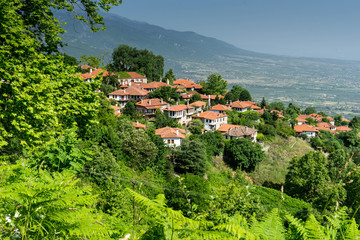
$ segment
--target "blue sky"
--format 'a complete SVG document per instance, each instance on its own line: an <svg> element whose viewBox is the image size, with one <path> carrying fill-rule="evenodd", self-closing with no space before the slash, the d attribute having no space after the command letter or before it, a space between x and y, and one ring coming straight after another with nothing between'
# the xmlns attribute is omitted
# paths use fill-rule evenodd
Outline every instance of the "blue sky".
<svg viewBox="0 0 360 240"><path fill-rule="evenodd" d="M244 49L281 55L360 60L360 0L354 0L219 0L182 0L178 1L172 0L123 0L122 4L112 9L111 12L130 19L142 21L169 29L184 31L193 31L200 34L222 40Z"/></svg>

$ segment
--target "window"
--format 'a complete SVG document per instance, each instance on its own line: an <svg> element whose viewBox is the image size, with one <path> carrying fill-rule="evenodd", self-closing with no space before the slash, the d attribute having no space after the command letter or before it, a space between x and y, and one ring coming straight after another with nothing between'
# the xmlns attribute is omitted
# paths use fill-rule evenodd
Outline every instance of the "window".
<svg viewBox="0 0 360 240"><path fill-rule="evenodd" d="M170 139L169 140L168 138L167 143L170 144Z"/></svg>
<svg viewBox="0 0 360 240"><path fill-rule="evenodd" d="M174 139L173 140L172 138L171 143L174 144Z"/></svg>

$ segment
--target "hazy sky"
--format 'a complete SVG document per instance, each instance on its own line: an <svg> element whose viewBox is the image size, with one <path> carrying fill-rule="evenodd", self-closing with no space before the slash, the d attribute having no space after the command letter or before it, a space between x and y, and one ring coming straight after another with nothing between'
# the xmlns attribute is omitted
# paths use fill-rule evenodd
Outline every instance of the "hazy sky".
<svg viewBox="0 0 360 240"><path fill-rule="evenodd" d="M317 57L360 60L360 0L216 0L123 0L122 4L110 11L128 19L142 21L169 29L184 31L193 31L200 34L222 40L244 49L260 52L294 56Z"/></svg>

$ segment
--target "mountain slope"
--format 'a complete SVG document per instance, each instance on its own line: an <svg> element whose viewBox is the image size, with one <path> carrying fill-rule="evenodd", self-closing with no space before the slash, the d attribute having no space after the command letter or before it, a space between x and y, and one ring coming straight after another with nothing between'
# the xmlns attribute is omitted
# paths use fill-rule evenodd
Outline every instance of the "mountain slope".
<svg viewBox="0 0 360 240"><path fill-rule="evenodd" d="M349 117L360 113L360 62L327 59L299 58L257 53L241 49L219 40L207 37L191 32L181 32L167 29L141 22L130 20L119 16L106 13L103 14L107 30L91 34L87 25L78 21L73 20L69 14L57 13L57 17L61 20L70 23L65 26L67 32L62 38L69 44L62 50L78 59L81 55L88 54L96 55L108 53L105 57L106 62L111 61L111 54L115 48L121 44L125 44L140 49L147 49L164 56L165 60L165 69L173 68L175 75L182 78L188 77L196 81L204 80L210 74L215 72L221 74L230 84L234 83L239 84L249 89L255 100L260 100L263 96L269 101L281 101L285 103L292 102L303 107L311 105L330 114L340 113Z"/></svg>

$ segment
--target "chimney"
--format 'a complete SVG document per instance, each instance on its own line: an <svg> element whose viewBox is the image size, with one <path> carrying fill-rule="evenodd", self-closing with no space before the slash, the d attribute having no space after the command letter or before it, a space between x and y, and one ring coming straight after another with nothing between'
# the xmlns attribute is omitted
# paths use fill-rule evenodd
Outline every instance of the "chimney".
<svg viewBox="0 0 360 240"><path fill-rule="evenodd" d="M189 102L190 100L187 101L187 106L189 106Z"/></svg>
<svg viewBox="0 0 360 240"><path fill-rule="evenodd" d="M123 92L126 93L126 89L124 89Z"/></svg>
<svg viewBox="0 0 360 240"><path fill-rule="evenodd" d="M169 86L169 79L167 79L166 82Z"/></svg>
<svg viewBox="0 0 360 240"><path fill-rule="evenodd" d="M130 88L131 85L131 80L128 85L129 85Z"/></svg>
<svg viewBox="0 0 360 240"><path fill-rule="evenodd" d="M163 104L163 99L161 97L161 104Z"/></svg>
<svg viewBox="0 0 360 240"><path fill-rule="evenodd" d="M170 104L168 102L167 107L168 108L170 108Z"/></svg>
<svg viewBox="0 0 360 240"><path fill-rule="evenodd" d="M136 125L139 125L139 122L138 119Z"/></svg>
<svg viewBox="0 0 360 240"><path fill-rule="evenodd" d="M176 101L176 105L178 105L178 101Z"/></svg>
<svg viewBox="0 0 360 240"><path fill-rule="evenodd" d="M92 68L90 68L90 75L92 72Z"/></svg>
<svg viewBox="0 0 360 240"><path fill-rule="evenodd" d="M249 131L248 130L248 127L246 125L245 127L245 132Z"/></svg>
<svg viewBox="0 0 360 240"><path fill-rule="evenodd" d="M149 101L149 105L151 105L151 98Z"/></svg>
<svg viewBox="0 0 360 240"><path fill-rule="evenodd" d="M177 128L176 133L177 137L179 134L179 130Z"/></svg>
<svg viewBox="0 0 360 240"><path fill-rule="evenodd" d="M143 104L143 98L141 101L141 104Z"/></svg>
<svg viewBox="0 0 360 240"><path fill-rule="evenodd" d="M232 129L233 128L229 128L228 133L229 135L230 133Z"/></svg>
<svg viewBox="0 0 360 240"><path fill-rule="evenodd" d="M197 113L197 116L199 116L199 113Z"/></svg>

